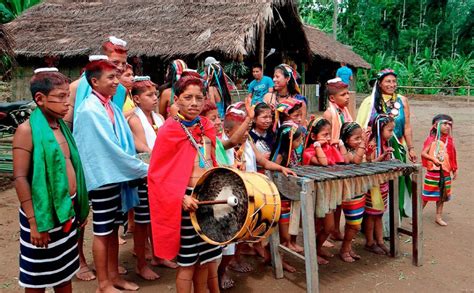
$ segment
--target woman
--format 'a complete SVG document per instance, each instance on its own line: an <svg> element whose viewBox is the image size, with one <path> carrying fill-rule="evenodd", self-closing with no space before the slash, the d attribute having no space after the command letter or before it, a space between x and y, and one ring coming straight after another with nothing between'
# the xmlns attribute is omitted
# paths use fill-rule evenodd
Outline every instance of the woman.
<svg viewBox="0 0 474 293"><path fill-rule="evenodd" d="M170 115L170 111L174 102L174 90L175 84L180 78L183 73L187 68L186 63L180 59L176 59L169 64L166 75L165 82L159 89L159 113L166 119ZM171 111L173 114L177 113L177 109L175 111Z"/></svg>
<svg viewBox="0 0 474 293"><path fill-rule="evenodd" d="M232 104L230 90L229 91L228 79L226 76L222 67L219 63L213 63L208 65L206 72L207 80L207 97L211 103L215 104L218 110L219 116L223 120L228 106Z"/></svg>
<svg viewBox="0 0 474 293"><path fill-rule="evenodd" d="M274 84L274 91L271 93L267 93L264 97L264 102L271 106L275 110L278 104L285 101L287 99L291 99L291 98L299 100L303 102L303 106L302 110L303 114L303 120L300 125L307 125L307 100L305 96L300 95L300 90L296 80L297 80L297 73L293 68L286 64L280 64L275 68L273 80Z"/></svg>
<svg viewBox="0 0 474 293"><path fill-rule="evenodd" d="M410 118L410 110L407 98L396 93L397 87L397 74L391 69L385 69L378 73L376 81L373 88L372 94L364 99L359 109L356 121L365 129L370 129L369 125L373 122L378 114L386 114L392 116L395 122L394 136L390 142L394 150L393 154L395 158L403 162L407 162L407 154L410 162L416 162L417 157L413 143L412 130ZM401 176L399 182L399 202L400 214L403 218L405 216L411 217L411 182L409 176Z"/></svg>

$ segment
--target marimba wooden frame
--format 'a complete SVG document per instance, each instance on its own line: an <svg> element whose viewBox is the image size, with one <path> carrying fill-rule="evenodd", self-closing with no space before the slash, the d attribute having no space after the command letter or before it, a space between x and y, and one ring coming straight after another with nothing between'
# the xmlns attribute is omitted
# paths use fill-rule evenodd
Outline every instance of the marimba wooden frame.
<svg viewBox="0 0 474 293"><path fill-rule="evenodd" d="M281 245L277 226L270 237L270 245L272 260L272 265L276 279L284 278L283 270L279 248L305 261L307 292L319 292L319 278L316 247L315 216L316 189L314 180L303 177L295 177L291 176L287 177L280 173L274 172L271 176L275 184L279 187L291 181L300 188L293 193L294 198L287 195L290 200L300 201L301 205L302 223L304 243L305 256L296 253ZM416 169L411 175L412 181L412 230L406 229L400 227L400 220L398 196L398 178L389 181L389 194L390 242L390 250L392 258L399 256L399 243L398 232L412 237L412 261L415 266L421 266L423 261L423 248L422 244L423 240L421 195L422 191L422 169L421 165L415 165Z"/></svg>

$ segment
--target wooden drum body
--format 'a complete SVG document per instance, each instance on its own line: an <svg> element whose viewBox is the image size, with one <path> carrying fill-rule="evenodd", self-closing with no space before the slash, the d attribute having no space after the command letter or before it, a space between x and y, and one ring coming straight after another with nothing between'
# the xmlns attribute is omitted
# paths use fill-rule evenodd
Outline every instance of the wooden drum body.
<svg viewBox="0 0 474 293"><path fill-rule="evenodd" d="M199 206L198 210L190 214L193 226L202 239L209 243L216 245L223 245L233 242L257 242L268 236L277 224L280 217L281 203L278 189L270 179L260 173L245 173L233 168L219 167L208 170L198 181L194 189L192 196L200 201L226 200L231 196L238 197L238 205L234 207L224 204Z"/></svg>

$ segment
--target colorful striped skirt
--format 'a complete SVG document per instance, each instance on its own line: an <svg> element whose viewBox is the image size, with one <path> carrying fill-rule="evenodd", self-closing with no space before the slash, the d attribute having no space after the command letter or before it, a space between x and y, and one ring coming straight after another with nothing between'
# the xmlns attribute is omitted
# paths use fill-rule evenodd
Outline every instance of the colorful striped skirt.
<svg viewBox="0 0 474 293"><path fill-rule="evenodd" d="M283 199L281 199L281 213L280 217L279 224L289 224L290 220L291 212L291 200Z"/></svg>
<svg viewBox="0 0 474 293"><path fill-rule="evenodd" d="M21 209L19 211L20 227L20 245L19 264L20 268L19 281L19 285L26 288L45 288L58 286L72 279L74 275L78 272L80 267L78 247L77 223L73 218L72 223L65 232L62 225L48 231L51 240L48 244L48 248L41 248L37 247L31 243L30 232L30 226L27 217Z"/></svg>
<svg viewBox="0 0 474 293"><path fill-rule="evenodd" d="M345 216L346 224L352 226L356 226L361 225L365 209L366 198L365 194L361 194L363 195L359 195L352 199L347 201L343 201L342 204L342 208Z"/></svg>
<svg viewBox="0 0 474 293"><path fill-rule="evenodd" d="M446 192L446 196L448 201L450 200L451 196L451 178L449 172L444 172L444 188L440 188L440 175L440 171L427 171L426 175L425 173L422 195L423 201L439 201L440 199L441 192Z"/></svg>
<svg viewBox="0 0 474 293"><path fill-rule="evenodd" d="M379 192L375 192L369 191L366 195L365 212L367 215L371 215L378 216L383 215L387 208L388 203L389 183L387 182L379 185ZM383 202L383 208L381 203Z"/></svg>

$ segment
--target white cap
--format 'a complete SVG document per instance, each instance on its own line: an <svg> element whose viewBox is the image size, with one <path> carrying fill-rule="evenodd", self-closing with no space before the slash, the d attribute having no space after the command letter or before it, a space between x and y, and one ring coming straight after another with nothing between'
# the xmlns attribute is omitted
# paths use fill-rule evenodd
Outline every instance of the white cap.
<svg viewBox="0 0 474 293"><path fill-rule="evenodd" d="M206 58L204 62L205 66L207 66L211 64L219 63L219 61L218 61L213 57L210 56Z"/></svg>
<svg viewBox="0 0 474 293"><path fill-rule="evenodd" d="M342 79L338 77L331 79L327 81L328 84L340 82L342 82Z"/></svg>
<svg viewBox="0 0 474 293"><path fill-rule="evenodd" d="M105 55L90 55L89 58L89 62L103 60L108 60L108 57Z"/></svg>
<svg viewBox="0 0 474 293"><path fill-rule="evenodd" d="M126 47L127 43L127 42L114 36L110 36L109 39L110 42L115 45Z"/></svg>
<svg viewBox="0 0 474 293"><path fill-rule="evenodd" d="M134 76L133 81L134 79L134 82L146 81L150 81L151 80L150 76Z"/></svg>
<svg viewBox="0 0 474 293"><path fill-rule="evenodd" d="M39 68L35 70L34 69L34 74L36 74L44 72L59 72L59 70L57 68L53 67L45 67L43 68Z"/></svg>

